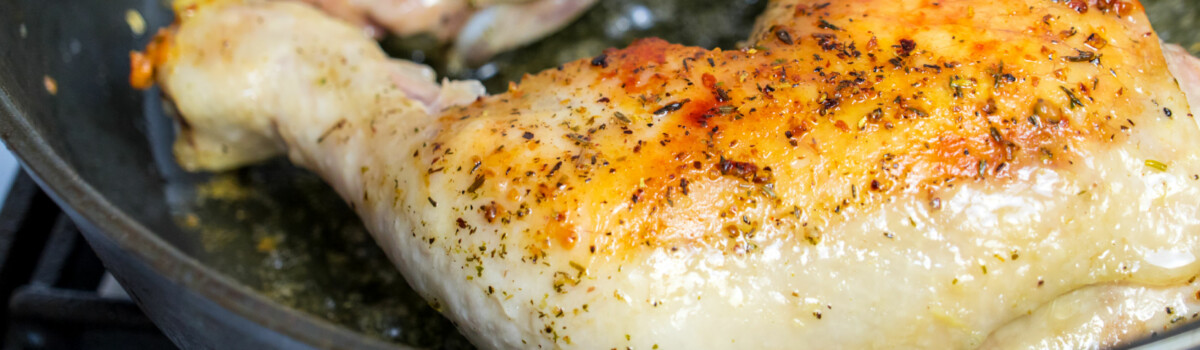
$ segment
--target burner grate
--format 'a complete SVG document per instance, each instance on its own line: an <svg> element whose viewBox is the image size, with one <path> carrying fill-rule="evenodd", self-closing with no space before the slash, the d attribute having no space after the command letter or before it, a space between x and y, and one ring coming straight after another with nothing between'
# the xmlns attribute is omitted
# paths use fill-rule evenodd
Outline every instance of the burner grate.
<svg viewBox="0 0 1200 350"><path fill-rule="evenodd" d="M34 349L81 349L88 350L111 349L175 349L174 345L152 324L104 270L103 266L74 225L29 176L22 172L15 180L0 212L0 298L8 301L0 310L0 333L5 334L3 350Z"/></svg>

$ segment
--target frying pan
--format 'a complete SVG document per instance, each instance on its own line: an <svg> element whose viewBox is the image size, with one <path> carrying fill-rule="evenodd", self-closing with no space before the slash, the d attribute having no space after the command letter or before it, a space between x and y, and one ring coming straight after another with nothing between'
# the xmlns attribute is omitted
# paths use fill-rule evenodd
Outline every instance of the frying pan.
<svg viewBox="0 0 1200 350"><path fill-rule="evenodd" d="M158 0L55 1L1 0L0 5L0 136L26 168L74 220L100 258L147 315L177 344L184 348L249 349L319 349L470 348L450 323L422 302L368 239L353 214L314 176L279 161L228 174L188 174L176 167L169 150L173 131L156 91L138 92L128 87L128 51L143 45L155 28L167 25L173 17ZM730 47L743 36L765 0L632 1L609 0L557 36L560 45L551 40L508 55L478 70L451 71L459 78L481 78L490 86L502 86L508 79L611 46L620 46L633 38L650 34L687 44ZM1158 30L1168 40L1189 46L1198 41L1200 30L1190 31L1200 12L1189 0L1145 1ZM410 41L389 40L384 43L396 55L415 59L436 58L436 51L409 47ZM1195 345L1194 325L1180 328L1164 339L1183 346ZM621 22L603 12L650 14L658 23ZM702 8L716 24L696 21ZM530 58L549 52L561 54L538 61Z"/></svg>

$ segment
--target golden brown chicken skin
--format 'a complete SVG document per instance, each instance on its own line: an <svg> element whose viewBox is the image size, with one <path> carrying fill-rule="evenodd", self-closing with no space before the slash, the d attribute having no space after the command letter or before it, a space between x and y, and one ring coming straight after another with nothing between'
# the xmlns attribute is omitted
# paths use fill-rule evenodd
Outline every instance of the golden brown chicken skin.
<svg viewBox="0 0 1200 350"><path fill-rule="evenodd" d="M613 253L644 247L724 246L733 250L748 248L728 239L767 225L817 242L827 228L891 202L897 196L920 195L933 213L947 208L939 193L958 184L1003 184L1017 181L1027 167L1074 171L1091 153L1130 143L1138 124L1195 126L1187 102L1168 71L1157 41L1135 4L1121 2L1088 11L1041 0L990 5L973 2L903 2L885 6L872 1L815 2L775 1L757 30L752 48L735 51L708 50L674 45L653 38L527 78L508 92L442 114L439 136L425 148L430 151L467 138L494 148L473 148L454 157L429 156L431 169L462 168L485 182L512 183L525 189L493 194L495 198L527 197L553 209L557 222L583 222L543 229L545 247L575 248L579 245ZM525 201L505 201L511 213ZM596 235L596 231L623 233L618 236Z"/></svg>

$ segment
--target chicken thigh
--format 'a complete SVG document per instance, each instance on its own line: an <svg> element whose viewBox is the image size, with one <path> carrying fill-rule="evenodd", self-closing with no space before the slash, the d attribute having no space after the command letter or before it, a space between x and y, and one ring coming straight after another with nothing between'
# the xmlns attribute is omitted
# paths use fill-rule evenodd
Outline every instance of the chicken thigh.
<svg viewBox="0 0 1200 350"><path fill-rule="evenodd" d="M304 0L339 18L361 26L375 37L385 30L401 36L427 33L445 41L453 39L455 51L466 63L477 64L484 62L493 55L521 46L561 29L593 5L595 0L350 0Z"/></svg>
<svg viewBox="0 0 1200 350"><path fill-rule="evenodd" d="M712 348L1095 348L1128 342L1197 317L1200 239L1200 128L1187 98L1198 98L1198 62L1177 48L1163 49L1137 1L1091 0L930 1L920 0L773 0L745 49L728 51L679 46L651 39L526 77L503 94L485 97L477 82L434 82L425 68L386 57L366 34L300 3L224 0L193 8L134 62L148 67L181 116L175 155L188 170L227 170L280 154L324 177L356 211L409 283L481 348L707 349Z"/></svg>

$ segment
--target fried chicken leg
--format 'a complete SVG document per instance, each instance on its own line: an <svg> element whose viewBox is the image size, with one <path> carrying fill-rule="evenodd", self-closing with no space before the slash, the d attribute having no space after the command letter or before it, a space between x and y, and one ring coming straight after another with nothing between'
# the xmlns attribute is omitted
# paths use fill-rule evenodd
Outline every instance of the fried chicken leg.
<svg viewBox="0 0 1200 350"><path fill-rule="evenodd" d="M410 283L481 348L982 348L995 347L1071 348L1112 346L1191 319L1196 314L1200 246L1200 127L1188 99L1200 98L1200 63L1177 48L1163 49L1136 1L1070 1L774 0L760 20L747 49L728 51L679 46L652 39L527 77L504 93L485 97L476 82L435 83L418 67L387 58L369 37L302 4L228 0L199 6L156 42L138 66L151 65L157 82L176 105L182 120L175 150L181 164L191 170L229 170L279 153L323 176L352 206Z"/></svg>

